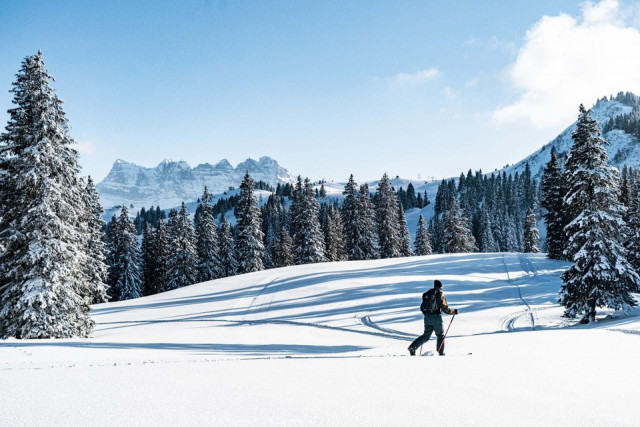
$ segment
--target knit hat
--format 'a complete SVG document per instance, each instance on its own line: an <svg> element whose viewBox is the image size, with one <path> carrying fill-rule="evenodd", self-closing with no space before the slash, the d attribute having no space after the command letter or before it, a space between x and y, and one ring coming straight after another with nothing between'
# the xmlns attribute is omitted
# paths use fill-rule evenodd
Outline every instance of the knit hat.
<svg viewBox="0 0 640 427"><path fill-rule="evenodd" d="M441 281L437 280L434 280L434 288L442 288L443 285L442 285Z"/></svg>

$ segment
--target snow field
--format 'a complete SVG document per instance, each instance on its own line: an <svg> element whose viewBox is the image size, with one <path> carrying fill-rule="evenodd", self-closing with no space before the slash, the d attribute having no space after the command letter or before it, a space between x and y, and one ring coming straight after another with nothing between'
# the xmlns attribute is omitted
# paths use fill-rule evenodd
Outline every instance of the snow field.
<svg viewBox="0 0 640 427"><path fill-rule="evenodd" d="M640 370L635 369L640 348L640 323L636 316L600 316L599 322L589 327L569 325L561 317L563 310L556 303L561 273L569 264L545 259L544 255L498 253L447 255L295 266L216 280L141 299L93 306L96 328L91 339L0 341L0 382L6 392L0 394L3 425L397 425L406 422L453 425L638 425L640 410L636 404ZM450 306L462 312L454 318L446 345L446 357L408 357L407 345L422 332L419 295L440 278ZM423 353L434 354L434 338L423 347ZM445 329L452 317L444 315Z"/></svg>

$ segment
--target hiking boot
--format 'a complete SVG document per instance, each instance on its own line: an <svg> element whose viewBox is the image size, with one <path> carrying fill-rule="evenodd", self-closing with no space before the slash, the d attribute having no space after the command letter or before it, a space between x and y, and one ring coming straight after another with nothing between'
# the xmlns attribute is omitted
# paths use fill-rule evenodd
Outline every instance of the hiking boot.
<svg viewBox="0 0 640 427"><path fill-rule="evenodd" d="M445 356L445 354L446 353L443 352L439 353L439 356Z"/></svg>
<svg viewBox="0 0 640 427"><path fill-rule="evenodd" d="M414 349L410 347L408 349L411 356L415 356L415 349Z"/></svg>

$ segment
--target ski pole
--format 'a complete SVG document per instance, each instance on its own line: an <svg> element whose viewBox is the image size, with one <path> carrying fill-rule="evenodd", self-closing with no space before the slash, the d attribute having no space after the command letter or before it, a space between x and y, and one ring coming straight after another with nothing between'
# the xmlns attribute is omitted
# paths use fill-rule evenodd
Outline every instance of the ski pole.
<svg viewBox="0 0 640 427"><path fill-rule="evenodd" d="M454 318L455 318L455 313L452 317L450 322L448 326L442 341L438 349L438 353L440 353L440 351L443 345L447 335L450 327L452 323Z"/></svg>

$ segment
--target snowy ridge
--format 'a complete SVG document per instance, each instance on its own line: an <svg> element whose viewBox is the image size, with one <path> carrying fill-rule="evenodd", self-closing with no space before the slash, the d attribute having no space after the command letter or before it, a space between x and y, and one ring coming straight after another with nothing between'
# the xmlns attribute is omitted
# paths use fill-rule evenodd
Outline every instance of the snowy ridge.
<svg viewBox="0 0 640 427"><path fill-rule="evenodd" d="M154 168L147 168L121 160L116 161L108 175L97 186L103 207L108 209L114 206L124 204L128 205L133 204L136 210L142 207L159 206L164 209L179 206L183 201L190 202L197 200L202 194L205 184L212 194L221 194L233 187L237 188L247 170L255 181L263 181L273 186L279 183L293 182L295 178L291 173L269 157L261 157L258 162L249 158L234 168L225 158L214 165L204 163L192 168L184 161L177 162L165 160Z"/></svg>
<svg viewBox="0 0 640 427"><path fill-rule="evenodd" d="M572 135L577 123L576 121L553 140L545 145L539 150L522 160L508 167L499 170L492 173L500 173L504 172L508 174L523 173L528 162L532 175L539 179L546 164L550 160L552 146L562 158L568 153L573 143ZM640 166L640 145L637 139L619 130L614 130L602 136L611 144L606 147L610 163L620 168L626 164L635 168ZM592 108L592 116L602 127L610 119L622 114L630 113L633 108L616 100L599 100Z"/></svg>

